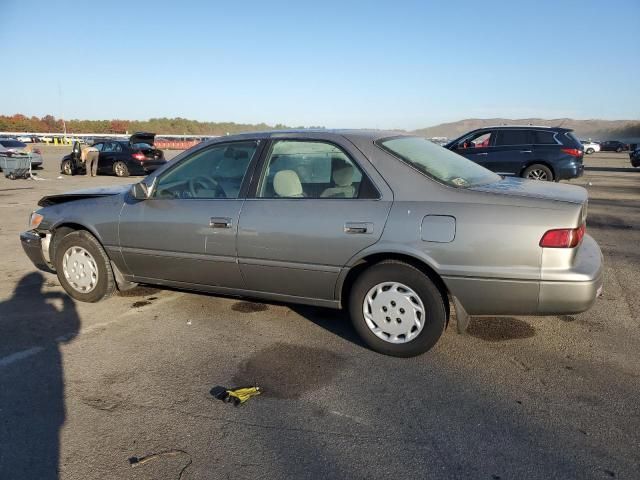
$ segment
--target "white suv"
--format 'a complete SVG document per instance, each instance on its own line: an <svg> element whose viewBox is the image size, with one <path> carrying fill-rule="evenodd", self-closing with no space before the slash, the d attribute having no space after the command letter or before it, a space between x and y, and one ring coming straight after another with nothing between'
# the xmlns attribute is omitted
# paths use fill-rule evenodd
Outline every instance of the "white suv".
<svg viewBox="0 0 640 480"><path fill-rule="evenodd" d="M599 143L588 140L581 140L582 146L583 144L585 154L591 154L595 152L599 152L600 150L600 145Z"/></svg>

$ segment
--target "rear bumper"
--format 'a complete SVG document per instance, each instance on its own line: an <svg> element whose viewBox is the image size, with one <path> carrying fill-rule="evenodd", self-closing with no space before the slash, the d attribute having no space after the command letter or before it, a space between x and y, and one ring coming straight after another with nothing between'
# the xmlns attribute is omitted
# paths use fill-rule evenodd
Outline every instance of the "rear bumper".
<svg viewBox="0 0 640 480"><path fill-rule="evenodd" d="M581 177L584 173L584 167L583 163L571 161L572 162L564 162L555 169L556 180L566 180Z"/></svg>
<svg viewBox="0 0 640 480"><path fill-rule="evenodd" d="M24 251L32 262L38 269L48 272L55 272L49 265L46 259L45 260L44 250L46 242L43 242L43 237L33 231L28 231L20 234L20 240Z"/></svg>
<svg viewBox="0 0 640 480"><path fill-rule="evenodd" d="M586 235L577 253L572 268L560 271L555 271L551 274L543 270L543 279L540 283L540 288L538 304L538 312L542 314L564 314L584 312L590 308L603 290L603 258L600 248L592 237Z"/></svg>

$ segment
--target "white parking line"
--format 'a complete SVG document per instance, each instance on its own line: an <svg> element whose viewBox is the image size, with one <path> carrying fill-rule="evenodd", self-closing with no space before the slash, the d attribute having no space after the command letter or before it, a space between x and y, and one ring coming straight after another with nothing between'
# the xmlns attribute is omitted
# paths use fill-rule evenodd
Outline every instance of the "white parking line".
<svg viewBox="0 0 640 480"><path fill-rule="evenodd" d="M0 359L0 368L5 367L20 360L30 357L39 353L45 350L45 347L40 346L36 346L28 349L13 353Z"/></svg>

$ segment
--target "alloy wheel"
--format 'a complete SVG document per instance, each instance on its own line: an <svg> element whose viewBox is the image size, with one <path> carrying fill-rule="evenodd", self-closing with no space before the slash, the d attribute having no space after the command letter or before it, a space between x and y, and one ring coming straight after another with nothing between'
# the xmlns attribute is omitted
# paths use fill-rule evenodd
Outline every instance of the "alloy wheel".
<svg viewBox="0 0 640 480"><path fill-rule="evenodd" d="M548 178L547 174L544 170L540 169L534 169L529 172L527 176L528 179L537 180L548 180Z"/></svg>

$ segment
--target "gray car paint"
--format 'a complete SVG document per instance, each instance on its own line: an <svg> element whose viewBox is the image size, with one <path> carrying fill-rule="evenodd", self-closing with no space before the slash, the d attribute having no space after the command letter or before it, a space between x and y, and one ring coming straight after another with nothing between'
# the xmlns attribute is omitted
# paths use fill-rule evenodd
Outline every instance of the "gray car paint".
<svg viewBox="0 0 640 480"><path fill-rule="evenodd" d="M333 142L345 150L381 192L378 200L295 199L197 200L158 200L134 201L128 192L115 191L110 196L104 191L74 193L79 199L46 207L38 211L46 217L40 228L41 233L69 223L86 227L104 244L114 264L126 280L335 307L341 307L342 285L351 269L375 255L402 255L421 263L441 277L448 290L471 315L575 312L589 309L602 282L602 253L589 236L575 249L543 249L537 244L548 229L577 227L586 213L586 191L580 187L513 179L473 188L453 188L432 180L378 147L374 141L399 134L390 131L318 131L265 132L215 139L182 154L143 180L147 184L187 156L212 144L247 139L303 138ZM441 238L442 232L424 232L423 227L436 229L425 218L442 215L455 220L455 235L452 241L428 241ZM234 227L221 234L212 231L208 222L213 215L232 218ZM344 232L346 222L365 222L374 225L370 234L351 235Z"/></svg>

